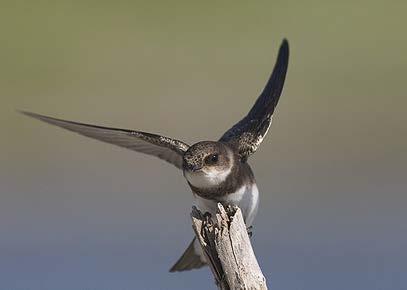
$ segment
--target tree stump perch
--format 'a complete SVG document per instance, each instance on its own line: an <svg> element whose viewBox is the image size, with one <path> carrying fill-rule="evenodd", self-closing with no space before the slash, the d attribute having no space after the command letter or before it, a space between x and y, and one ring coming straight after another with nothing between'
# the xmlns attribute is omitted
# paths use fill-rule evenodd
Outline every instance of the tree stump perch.
<svg viewBox="0 0 407 290"><path fill-rule="evenodd" d="M218 209L215 217L211 217L206 213L202 213L194 206L191 213L193 229L205 255L208 264L214 276L218 288L222 290L236 289L253 290L266 290L267 288L265 277L262 273L252 248L243 217L240 209L236 206L227 206L226 209L218 202Z"/></svg>

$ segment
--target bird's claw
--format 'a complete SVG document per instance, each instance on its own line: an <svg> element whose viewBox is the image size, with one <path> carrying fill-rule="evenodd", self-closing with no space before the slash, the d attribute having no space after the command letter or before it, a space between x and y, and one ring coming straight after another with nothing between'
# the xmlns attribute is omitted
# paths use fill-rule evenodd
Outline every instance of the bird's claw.
<svg viewBox="0 0 407 290"><path fill-rule="evenodd" d="M249 226L248 228L247 226L247 232L249 237L251 238L253 235L253 226Z"/></svg>
<svg viewBox="0 0 407 290"><path fill-rule="evenodd" d="M206 223L209 223L211 219L212 215L208 212L205 212L203 216Z"/></svg>

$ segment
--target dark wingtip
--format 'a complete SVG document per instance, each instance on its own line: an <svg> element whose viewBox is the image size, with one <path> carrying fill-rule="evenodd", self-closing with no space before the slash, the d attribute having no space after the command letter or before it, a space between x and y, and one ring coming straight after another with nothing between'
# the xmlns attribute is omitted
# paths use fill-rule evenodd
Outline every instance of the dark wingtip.
<svg viewBox="0 0 407 290"><path fill-rule="evenodd" d="M286 47L288 50L289 46L289 43L287 39L285 38L283 38L282 42L281 47Z"/></svg>
<svg viewBox="0 0 407 290"><path fill-rule="evenodd" d="M32 117L35 115L38 115L36 114L28 111L17 109L15 109L16 112L21 114L24 115Z"/></svg>
<svg viewBox="0 0 407 290"><path fill-rule="evenodd" d="M29 117L40 120L45 121L48 119L49 120L58 120L58 119L50 117L35 113L28 111L16 109L16 112Z"/></svg>
<svg viewBox="0 0 407 290"><path fill-rule="evenodd" d="M277 59L270 77L267 83L258 99L249 113L254 119L256 116L260 118L268 115L273 114L275 107L276 107L283 89L287 71L289 58L289 45L288 40L284 38L280 46L278 53Z"/></svg>
<svg viewBox="0 0 407 290"><path fill-rule="evenodd" d="M284 62L288 62L289 54L289 43L287 39L285 38L284 38L280 46L278 58L278 60L283 59L286 61Z"/></svg>

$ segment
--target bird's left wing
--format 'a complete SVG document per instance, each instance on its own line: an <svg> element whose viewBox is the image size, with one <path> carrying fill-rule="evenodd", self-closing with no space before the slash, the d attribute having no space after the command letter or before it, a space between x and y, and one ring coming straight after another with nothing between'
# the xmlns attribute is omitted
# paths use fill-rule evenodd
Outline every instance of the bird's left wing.
<svg viewBox="0 0 407 290"><path fill-rule="evenodd" d="M247 115L224 134L219 141L228 143L238 151L241 158L244 162L248 157L248 156L255 152L265 136L271 124L273 114L279 100L283 87L287 71L289 54L289 46L287 40L284 39L280 47L276 63L272 73L264 89Z"/></svg>
<svg viewBox="0 0 407 290"><path fill-rule="evenodd" d="M190 146L181 141L158 135L144 132L124 129L113 128L81 123L59 119L25 111L21 111L21 113L28 116L82 135L88 137L112 144L135 151L155 156L172 164L181 169L182 168L183 154Z"/></svg>

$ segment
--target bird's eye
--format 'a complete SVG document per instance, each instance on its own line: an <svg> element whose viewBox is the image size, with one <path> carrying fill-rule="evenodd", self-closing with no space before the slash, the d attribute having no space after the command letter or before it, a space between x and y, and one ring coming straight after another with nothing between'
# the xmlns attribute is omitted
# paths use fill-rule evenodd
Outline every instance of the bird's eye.
<svg viewBox="0 0 407 290"><path fill-rule="evenodd" d="M208 156L205 159L205 163L209 165L211 165L217 163L219 158L218 154L212 154Z"/></svg>

